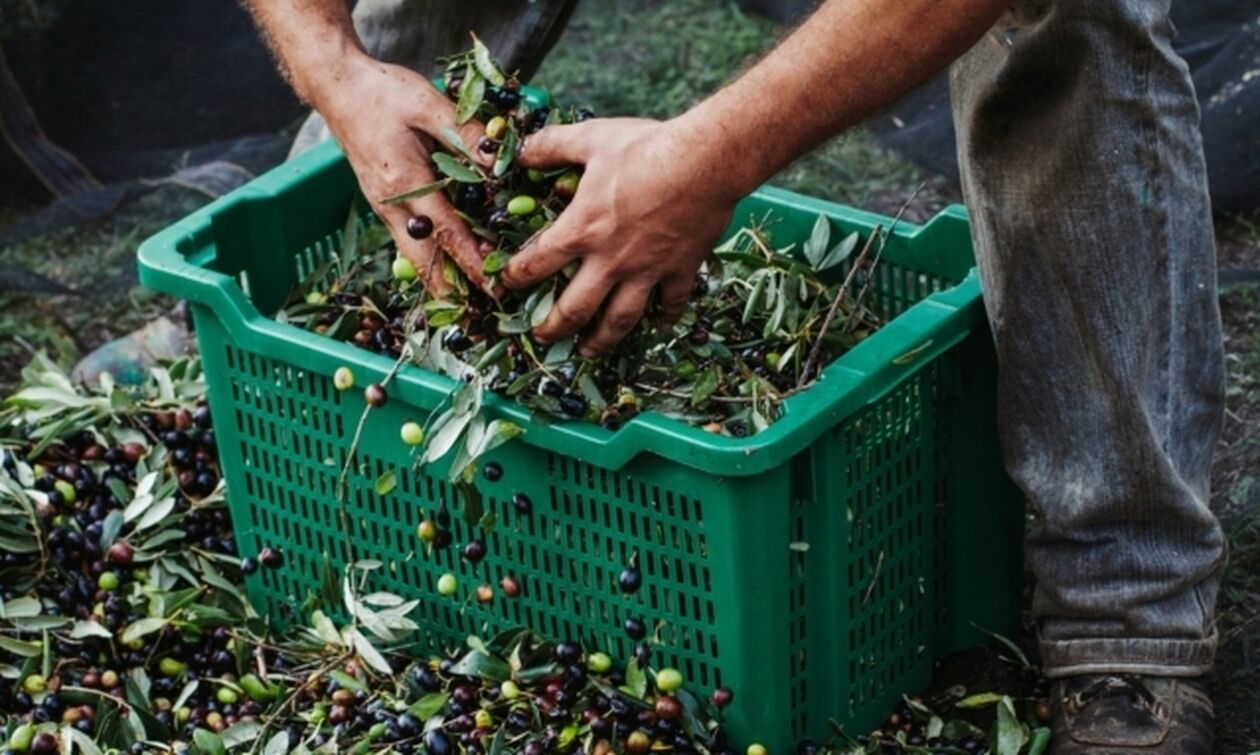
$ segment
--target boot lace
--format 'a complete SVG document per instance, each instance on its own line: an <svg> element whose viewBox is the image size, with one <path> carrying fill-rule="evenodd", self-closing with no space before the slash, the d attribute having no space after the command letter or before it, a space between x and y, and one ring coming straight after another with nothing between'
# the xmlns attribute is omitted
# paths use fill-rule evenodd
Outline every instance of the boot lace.
<svg viewBox="0 0 1260 755"><path fill-rule="evenodd" d="M1138 676L1130 675L1103 676L1084 689L1069 696L1068 705L1078 713L1096 700L1121 694L1126 695L1135 706L1143 708L1154 714L1160 714L1164 706Z"/></svg>

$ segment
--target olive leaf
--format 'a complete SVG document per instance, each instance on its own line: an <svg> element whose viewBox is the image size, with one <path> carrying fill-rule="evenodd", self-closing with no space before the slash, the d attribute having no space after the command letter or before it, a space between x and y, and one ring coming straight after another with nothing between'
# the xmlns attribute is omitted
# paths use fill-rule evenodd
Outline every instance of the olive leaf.
<svg viewBox="0 0 1260 755"><path fill-rule="evenodd" d="M497 178L504 176L514 164L518 153L519 143L519 137L515 124L509 124L508 129L499 148L492 170L492 175Z"/></svg>
<svg viewBox="0 0 1260 755"><path fill-rule="evenodd" d="M768 271L763 269L755 272L750 280L753 285L751 294L747 297L740 321L745 324L751 321L757 310L762 306L769 278Z"/></svg>
<svg viewBox="0 0 1260 755"><path fill-rule="evenodd" d="M847 236L833 248L814 265L816 271L821 273L838 265L847 259L857 247L861 237L856 231Z"/></svg>
<svg viewBox="0 0 1260 755"><path fill-rule="evenodd" d="M108 639L112 639L113 633L97 622L92 620L76 620L70 634L71 639L81 639L89 637L100 637Z"/></svg>
<svg viewBox="0 0 1260 755"><path fill-rule="evenodd" d="M502 682L511 678L511 669L507 662L502 659L481 651L473 650L466 654L452 666L449 673L463 676L474 677L495 682Z"/></svg>
<svg viewBox="0 0 1260 755"><path fill-rule="evenodd" d="M626 663L624 675L625 682L621 689L628 694L635 698L642 698L646 693L648 684L648 680L645 671L635 660L631 659Z"/></svg>
<svg viewBox="0 0 1260 755"><path fill-rule="evenodd" d="M441 138L443 145L457 153L471 164L476 164L477 159L463 142L463 139L459 132L448 126L443 126L440 131Z"/></svg>
<svg viewBox="0 0 1260 755"><path fill-rule="evenodd" d="M432 718L444 708L450 697L449 693L439 692L435 692L426 695L408 708L409 713L423 720L428 720Z"/></svg>
<svg viewBox="0 0 1260 755"><path fill-rule="evenodd" d="M483 273L488 276L495 275L503 270L512 257L511 253L502 249L496 249L488 255L483 262Z"/></svg>
<svg viewBox="0 0 1260 755"><path fill-rule="evenodd" d="M432 155L432 160L440 172L452 180L463 183L481 183L484 179L477 171L459 162L447 153L437 152Z"/></svg>
<svg viewBox="0 0 1260 755"><path fill-rule="evenodd" d="M546 366L557 366L569 360L572 354L575 345L575 341L572 337L557 342L551 345L548 349L544 357L543 361Z"/></svg>
<svg viewBox="0 0 1260 755"><path fill-rule="evenodd" d="M203 755L225 755L226 749L221 737L207 729L198 727L193 731L193 742L199 752Z"/></svg>
<svg viewBox="0 0 1260 755"><path fill-rule="evenodd" d="M506 82L506 77L504 73L494 61L488 48L476 35L471 34L474 44L473 57L475 67L482 77L495 86L503 86Z"/></svg>
<svg viewBox="0 0 1260 755"><path fill-rule="evenodd" d="M166 627L168 623L168 619L159 617L146 617L131 623L124 631L120 639L125 644L132 643L147 635L161 630Z"/></svg>
<svg viewBox="0 0 1260 755"><path fill-rule="evenodd" d="M895 365L901 366L913 363L924 352L934 343L930 338L929 340L918 346L894 358L891 362Z"/></svg>
<svg viewBox="0 0 1260 755"><path fill-rule="evenodd" d="M397 485L397 474L392 470L388 470L380 475L375 481L373 485L374 492L379 496L385 496L394 490Z"/></svg>
<svg viewBox="0 0 1260 755"><path fill-rule="evenodd" d="M441 328L455 323L462 319L466 311L464 306L456 303L439 300L431 300L424 305L427 324L434 328Z"/></svg>
<svg viewBox="0 0 1260 755"><path fill-rule="evenodd" d="M996 750L995 755L1018 755L1028 740L1028 730L1020 720L1015 708L1013 700L1009 697L1004 696L997 704L996 733Z"/></svg>
<svg viewBox="0 0 1260 755"><path fill-rule="evenodd" d="M390 205L422 198L436 192L438 192L447 187L454 179L448 176L447 177L398 194L393 195L381 200L381 203Z"/></svg>
<svg viewBox="0 0 1260 755"><path fill-rule="evenodd" d="M991 692L984 692L971 695L957 702L956 707L964 709L976 709L991 706L1001 701L1005 696Z"/></svg>
<svg viewBox="0 0 1260 755"><path fill-rule="evenodd" d="M122 511L114 510L107 515L102 524L102 532L100 540L100 544L102 548L108 548L116 539L124 523L124 515Z"/></svg>
<svg viewBox="0 0 1260 755"><path fill-rule="evenodd" d="M589 374L584 373L578 377L579 390L589 403L601 410L607 408L607 402L604 398L594 380Z"/></svg>
<svg viewBox="0 0 1260 755"><path fill-rule="evenodd" d="M417 463L422 465L443 457L451 450L460 439L471 420L473 415L467 413L461 414L452 409L447 409L434 423L429 435L429 439L422 454Z"/></svg>
<svg viewBox="0 0 1260 755"><path fill-rule="evenodd" d="M821 261L826 254L831 232L830 223L825 215L819 214L816 219L810 235L803 247L803 254L811 265L817 269Z"/></svg>
<svg viewBox="0 0 1260 755"><path fill-rule="evenodd" d="M543 324L549 315L554 305L555 295L554 286L548 286L541 290L531 307L529 300L525 305L525 309L528 314L530 326L536 328Z"/></svg>
<svg viewBox="0 0 1260 755"><path fill-rule="evenodd" d="M380 652L363 634L353 627L347 627L342 630L347 645L353 648L360 659L373 669L383 674L391 674L392 670L388 662Z"/></svg>
<svg viewBox="0 0 1260 755"><path fill-rule="evenodd" d="M722 376L721 368L715 365L703 371L696 380L692 390L691 405L696 407L708 400L717 390L721 382Z"/></svg>
<svg viewBox="0 0 1260 755"><path fill-rule="evenodd" d="M288 753L290 746L289 734L283 730L274 734L267 742L263 750L263 755L285 755Z"/></svg>
<svg viewBox="0 0 1260 755"><path fill-rule="evenodd" d="M456 122L462 125L472 118L481 106L484 99L486 81L472 61L467 66L456 109Z"/></svg>
<svg viewBox="0 0 1260 755"><path fill-rule="evenodd" d="M17 640L0 633L0 648L20 657L33 658L41 656L43 652L43 644L39 642Z"/></svg>
<svg viewBox="0 0 1260 755"><path fill-rule="evenodd" d="M479 413L467 423L463 444L449 471L449 479L453 482L461 478L467 478L470 468L474 470L478 460L486 454L525 432L524 428L510 421L499 419L486 423L483 414Z"/></svg>

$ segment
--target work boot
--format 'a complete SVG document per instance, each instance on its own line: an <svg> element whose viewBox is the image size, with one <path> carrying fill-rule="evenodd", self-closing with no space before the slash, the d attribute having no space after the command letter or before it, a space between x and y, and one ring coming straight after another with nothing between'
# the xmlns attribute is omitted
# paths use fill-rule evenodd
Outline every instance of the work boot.
<svg viewBox="0 0 1260 755"><path fill-rule="evenodd" d="M1125 675L1082 675L1055 681L1052 691L1053 715L1050 755L1213 755L1213 706L1199 679Z"/></svg>

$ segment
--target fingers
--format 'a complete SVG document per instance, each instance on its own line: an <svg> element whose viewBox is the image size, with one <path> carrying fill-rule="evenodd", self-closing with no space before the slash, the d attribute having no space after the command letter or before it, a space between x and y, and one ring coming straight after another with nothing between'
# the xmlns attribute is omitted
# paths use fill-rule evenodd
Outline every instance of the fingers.
<svg viewBox="0 0 1260 755"><path fill-rule="evenodd" d="M483 258L479 251L479 243L467 226L454 210L445 196L438 192L419 199L399 204L378 206L378 211L388 225L400 252L414 263L418 272L434 295L446 294L451 286L442 277L442 253L448 255L472 283L495 296L483 269ZM432 231L421 238L414 238L408 228L408 221L415 216L423 216L432 220Z"/></svg>
<svg viewBox="0 0 1260 755"><path fill-rule="evenodd" d="M534 285L556 273L571 261L582 254L577 230L582 226L571 208L568 213L562 215L552 227L543 231L520 251L516 253L501 274L500 279L508 288L517 289Z"/></svg>
<svg viewBox="0 0 1260 755"><path fill-rule="evenodd" d="M653 286L650 281L623 281L617 288L611 297L603 315L595 329L581 341L580 351L584 357L594 357L612 348L630 333L643 317Z"/></svg>
<svg viewBox="0 0 1260 755"><path fill-rule="evenodd" d="M456 130L460 137L464 150L484 169L491 169L497 157L497 143L495 152L482 152L478 146L485 135L485 125L474 118L461 126ZM447 142L447 138L442 138L443 143Z"/></svg>
<svg viewBox="0 0 1260 755"><path fill-rule="evenodd" d="M489 282L483 271L483 258L478 250L479 242L464 221L458 215L445 195L439 191L401 205L409 215L425 215L432 219L434 226L431 241L454 261L474 285L488 291Z"/></svg>
<svg viewBox="0 0 1260 755"><path fill-rule="evenodd" d="M597 143L597 134L605 124L592 121L587 123L548 126L527 138L518 157L518 163L527 168L547 168L587 163L593 150L593 145Z"/></svg>
<svg viewBox="0 0 1260 755"><path fill-rule="evenodd" d="M386 224L394 238L400 254L412 262L420 278L424 280L426 287L436 296L443 296L449 292L450 287L442 275L441 257L433 236L420 240L411 239L407 231L407 222L412 213L402 206L386 206L378 208L378 213Z"/></svg>
<svg viewBox="0 0 1260 755"><path fill-rule="evenodd" d="M552 343L573 336L594 317L613 285L613 281L596 262L583 263L554 306L543 324L534 329L534 336L543 343Z"/></svg>
<svg viewBox="0 0 1260 755"><path fill-rule="evenodd" d="M685 311L691 296L695 280L694 276L676 275L662 281L660 285L660 303L662 324L671 325L677 321Z"/></svg>
<svg viewBox="0 0 1260 755"><path fill-rule="evenodd" d="M462 124L457 123L455 105L444 95L426 81L426 85L412 110L413 115L407 125L444 145L447 149L470 154L482 168L492 167L496 154L479 152L478 142L485 134L485 125L476 119L472 119ZM461 144L451 144L454 134L458 134Z"/></svg>

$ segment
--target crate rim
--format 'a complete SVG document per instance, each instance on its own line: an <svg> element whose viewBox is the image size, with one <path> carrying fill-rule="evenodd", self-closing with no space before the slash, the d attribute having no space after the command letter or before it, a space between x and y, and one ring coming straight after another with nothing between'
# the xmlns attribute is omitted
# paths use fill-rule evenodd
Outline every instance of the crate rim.
<svg viewBox="0 0 1260 755"><path fill-rule="evenodd" d="M983 314L979 280L973 265L960 283L925 297L827 366L812 387L787 399L782 417L765 430L743 439L719 436L660 414L644 413L615 432L581 421L563 421L532 412L508 397L488 393L484 406L490 417L512 420L528 430L514 441L581 458L584 462L615 471L645 453L717 476L756 475L783 464L845 418L875 402L966 338ZM239 344L329 378L339 366L351 366L360 385L384 379L394 360L274 320L261 314L231 275L207 269L217 254L213 231L213 218L236 205L268 201L306 176L336 168L346 157L331 140L267 172L143 241L138 252L139 279L148 288L208 307ZM390 388L391 400L403 400L426 412L436 409L458 384L456 380L407 364L396 375ZM767 185L753 195L777 202L789 201L813 213L839 217L869 233L878 225L890 228L891 218ZM966 223L966 210L953 204L921 226L899 221L892 234L909 241L938 223Z"/></svg>

